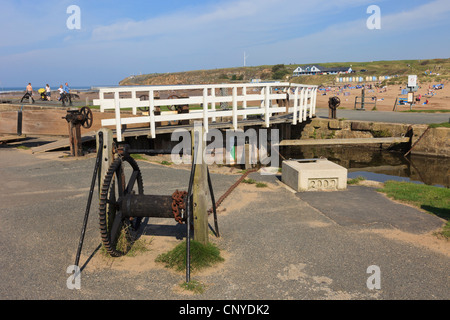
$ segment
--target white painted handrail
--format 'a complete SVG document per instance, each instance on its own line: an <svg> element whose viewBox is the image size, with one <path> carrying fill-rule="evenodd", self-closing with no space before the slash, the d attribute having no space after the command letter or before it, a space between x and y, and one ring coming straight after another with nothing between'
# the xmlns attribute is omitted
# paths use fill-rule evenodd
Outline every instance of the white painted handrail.
<svg viewBox="0 0 450 320"><path fill-rule="evenodd" d="M304 121L315 114L316 104L317 86L285 83L247 83L245 84L218 84L196 85L147 86L105 87L99 88L99 99L94 99L93 104L100 107L101 112L110 109L115 110L115 117L110 119L102 119L102 126L116 126L117 141L122 141L122 125L133 124L148 124L151 138L156 138L155 122L159 122L183 120L197 120L202 121L207 133L209 121L215 122L218 117L228 117L232 119L233 129L238 130L238 118L247 119L247 115L260 115L264 117L265 127L270 127L270 117L275 113L283 113L287 112L293 116L292 123L295 124ZM195 110L189 110L189 113L174 114L161 112L160 116L155 114L155 107L166 105L202 105L201 109ZM280 107L271 101L276 100L282 100L294 98L293 107ZM121 114L121 109L131 109L134 116L123 118ZM231 89L231 95L220 96L215 92L219 89ZM231 109L215 109L218 103L226 103L231 104ZM138 108L148 108L148 115L138 116ZM248 102L260 101L260 106L248 106ZM148 100L142 100L137 96L138 92L142 95L148 95ZM172 95L183 96L178 99L160 98ZM190 92L188 97L183 97L186 91ZM251 94L247 91L251 89Z"/></svg>

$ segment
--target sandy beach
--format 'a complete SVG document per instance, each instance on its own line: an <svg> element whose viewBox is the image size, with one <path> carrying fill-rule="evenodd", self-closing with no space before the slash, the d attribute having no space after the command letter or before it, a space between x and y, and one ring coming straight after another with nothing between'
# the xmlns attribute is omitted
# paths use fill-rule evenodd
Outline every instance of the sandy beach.
<svg viewBox="0 0 450 320"><path fill-rule="evenodd" d="M418 91L414 93L414 97L421 95L420 103L416 101L411 108L414 110L433 110L437 112L440 110L450 110L450 85L449 81L444 81L443 89L433 90L433 86L439 83L426 83L421 85ZM402 95L402 89L406 88L399 85L392 85L382 88L377 88L373 86L371 89L365 89L365 110L372 110L375 106L374 102L376 102L376 110L381 111L393 111L396 99L407 99L407 95ZM355 109L355 98L359 97L357 102L361 102L362 89L352 88L343 89L341 85L341 89L338 87L325 87L318 91L317 98L317 107L327 107L329 98L336 96L339 98L341 103L339 108L344 109ZM403 105L397 104L396 111L405 111L410 110L410 104ZM362 107L358 103L357 108ZM353 83L352 87L357 86ZM424 104L427 100L428 104Z"/></svg>
<svg viewBox="0 0 450 320"><path fill-rule="evenodd" d="M421 84L419 89L414 95L415 99L420 94L421 96L420 102L415 102L412 107L413 110L430 111L438 112L444 110L450 111L450 82L446 80L442 83L444 88L437 90L433 90L433 86L440 83L429 83ZM376 101L376 110L381 111L393 111L396 99L407 99L407 95L402 94L402 89L406 88L399 85L391 85L381 88L376 88L373 84L372 87L366 85L365 94L365 110L373 110ZM358 102L361 100L362 89L356 87L356 84L350 84L344 89L344 85L332 87L320 87L317 93L317 108L328 108L328 102L331 97L337 96L340 100L340 109L355 109L355 98L358 97ZM76 94L80 97L74 101L76 105L85 105L87 99L91 106L93 99L99 99L98 91L94 90L88 91L71 90L71 92ZM13 103L19 103L25 92L10 92L0 94L0 101L10 101ZM406 111L410 110L410 104L397 104L396 111ZM47 101L41 101L38 89L33 91L33 97L38 105ZM52 90L52 99L53 105L59 96L58 91ZM356 108L361 108L359 103Z"/></svg>

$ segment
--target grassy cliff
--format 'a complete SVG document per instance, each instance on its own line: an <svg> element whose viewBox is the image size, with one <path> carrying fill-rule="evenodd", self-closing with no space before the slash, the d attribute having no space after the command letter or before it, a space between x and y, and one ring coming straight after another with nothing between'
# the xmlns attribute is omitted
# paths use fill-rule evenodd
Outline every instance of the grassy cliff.
<svg viewBox="0 0 450 320"><path fill-rule="evenodd" d="M248 82L252 79L273 80L279 80L299 83L321 85L332 85L337 75L325 75L293 77L293 72L300 64L285 65L279 64L277 65L267 65L251 67L241 67L191 71L159 74L155 73L142 75L130 76L120 82L119 85L157 85L180 84L197 84L218 83L241 82ZM399 83L406 83L408 74L418 74L420 82L438 82L450 79L450 59L428 59L424 60L402 60L388 61L354 62L317 63L325 67L351 66L358 76L399 76L389 81ZM434 74L429 75L430 71Z"/></svg>

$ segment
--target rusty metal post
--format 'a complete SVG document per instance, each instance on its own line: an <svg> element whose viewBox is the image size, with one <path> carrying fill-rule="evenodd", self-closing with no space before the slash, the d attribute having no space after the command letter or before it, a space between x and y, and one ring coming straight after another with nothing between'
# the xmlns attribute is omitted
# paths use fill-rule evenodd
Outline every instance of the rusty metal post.
<svg viewBox="0 0 450 320"><path fill-rule="evenodd" d="M340 99L337 97L335 96L330 98L328 103L329 107L329 119L337 119L337 108L338 108L340 104ZM356 107L356 101L355 103L355 109Z"/></svg>
<svg viewBox="0 0 450 320"><path fill-rule="evenodd" d="M68 109L65 117L62 117L68 122L69 138L70 151L72 156L83 156L82 143L81 130L81 126L88 128L92 125L92 113L88 107L84 107L80 110L76 109Z"/></svg>
<svg viewBox="0 0 450 320"><path fill-rule="evenodd" d="M83 222L78 248L75 261L75 265L79 267L80 256L84 240L85 234L86 229L89 215L92 201L93 194L95 186L96 176L101 162L103 146L103 134L99 132L98 138L96 163L95 164L94 171L91 182L91 186L88 199Z"/></svg>
<svg viewBox="0 0 450 320"><path fill-rule="evenodd" d="M81 131L81 123L78 123L72 126L75 132L74 137L74 142L75 156L79 157L83 156L82 144Z"/></svg>
<svg viewBox="0 0 450 320"><path fill-rule="evenodd" d="M82 146L81 131L81 124L75 124L71 122L68 122L69 132L69 137L70 151L72 156L83 156Z"/></svg>
<svg viewBox="0 0 450 320"><path fill-rule="evenodd" d="M20 136L22 135L22 126L23 114L22 110L23 108L23 104L20 110L18 110L17 125L17 135Z"/></svg>
<svg viewBox="0 0 450 320"><path fill-rule="evenodd" d="M70 121L68 122L69 138L70 153L73 157L75 155L74 146L73 128L73 126L71 122Z"/></svg>

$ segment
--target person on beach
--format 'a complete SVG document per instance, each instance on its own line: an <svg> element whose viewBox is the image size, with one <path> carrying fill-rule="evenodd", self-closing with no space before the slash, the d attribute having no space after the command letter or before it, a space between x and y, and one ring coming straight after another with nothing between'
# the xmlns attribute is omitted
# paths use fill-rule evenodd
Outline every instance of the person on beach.
<svg viewBox="0 0 450 320"><path fill-rule="evenodd" d="M69 101L69 106L72 106L72 102L70 93L70 89L67 82L66 82L63 88L64 92L64 97L68 99ZM65 105L65 102L63 98L63 105Z"/></svg>
<svg viewBox="0 0 450 320"><path fill-rule="evenodd" d="M420 104L421 98L421 94L420 94L416 97L416 101L419 105Z"/></svg>
<svg viewBox="0 0 450 320"><path fill-rule="evenodd" d="M30 95L31 97L33 92L33 91L31 83L29 83L26 88L26 93Z"/></svg>
<svg viewBox="0 0 450 320"><path fill-rule="evenodd" d="M49 85L50 84L46 84L46 89L45 87L46 93L46 97L48 101L51 101L51 89Z"/></svg>
<svg viewBox="0 0 450 320"><path fill-rule="evenodd" d="M33 96L32 98L33 93L33 89L31 83L29 83L26 88L26 92L20 101L22 103L24 99L28 99L29 101L30 97L33 103L35 102Z"/></svg>
<svg viewBox="0 0 450 320"><path fill-rule="evenodd" d="M63 85L60 85L59 89L58 87L58 91L60 95L60 96L58 100L60 101L64 98L63 97L64 92Z"/></svg>

